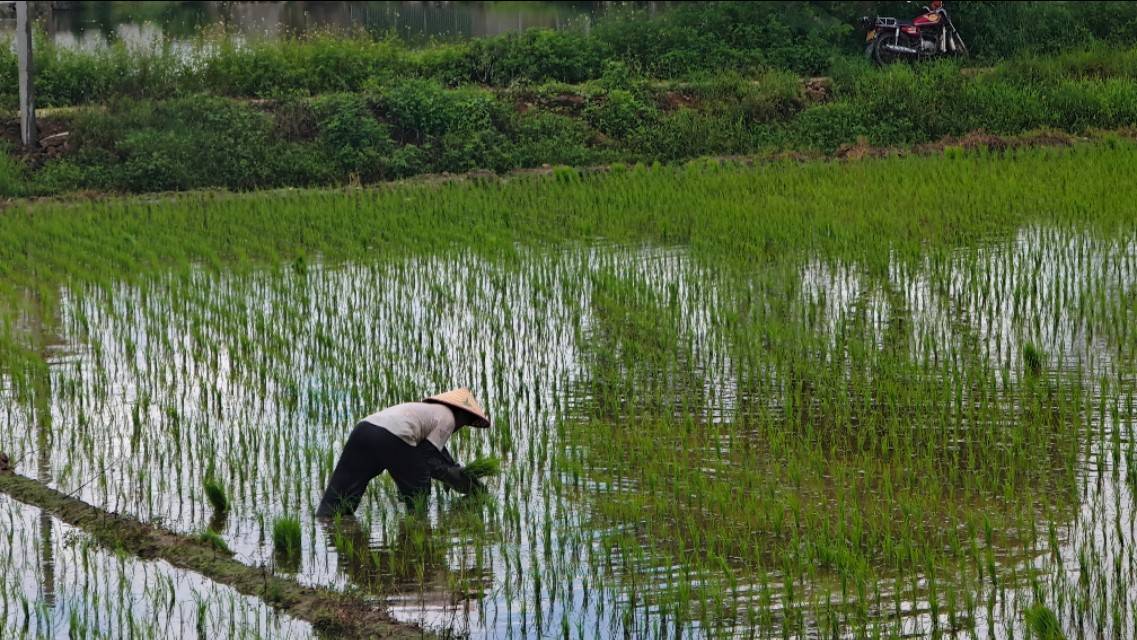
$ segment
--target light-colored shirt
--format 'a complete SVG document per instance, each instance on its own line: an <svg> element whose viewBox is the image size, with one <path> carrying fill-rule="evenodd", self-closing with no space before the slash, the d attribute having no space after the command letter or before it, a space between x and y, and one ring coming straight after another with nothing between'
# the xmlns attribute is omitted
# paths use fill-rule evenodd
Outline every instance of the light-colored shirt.
<svg viewBox="0 0 1137 640"><path fill-rule="evenodd" d="M416 446L424 440L428 440L441 451L455 430L456 422L452 410L446 406L438 403L409 402L392 406L365 417L363 421L387 430L412 446Z"/></svg>

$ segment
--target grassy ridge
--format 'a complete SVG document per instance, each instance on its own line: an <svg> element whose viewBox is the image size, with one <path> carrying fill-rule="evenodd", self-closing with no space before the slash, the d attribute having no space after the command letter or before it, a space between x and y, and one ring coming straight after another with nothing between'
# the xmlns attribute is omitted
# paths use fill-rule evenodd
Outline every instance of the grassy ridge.
<svg viewBox="0 0 1137 640"><path fill-rule="evenodd" d="M478 87L449 88L434 80L402 78L361 91L251 103L204 95L158 100L127 100L46 122L48 130L70 130L68 141L56 151L0 161L0 194L12 196L88 190L138 192L216 187L244 190L285 186L309 186L390 180L424 173L508 170L550 164L584 165L623 162L671 161L699 156L785 152L827 153L862 139L873 145L916 145L981 129L1002 136L1046 128L1069 134L1133 127L1137 122L1137 50L1103 50L1013 62L977 76L965 74L954 62L873 71L862 63L840 65L827 89L818 96L788 72L766 72L754 77L727 74L693 82L663 83L650 81L618 63L609 64L600 79L580 85L551 84L495 90Z"/></svg>

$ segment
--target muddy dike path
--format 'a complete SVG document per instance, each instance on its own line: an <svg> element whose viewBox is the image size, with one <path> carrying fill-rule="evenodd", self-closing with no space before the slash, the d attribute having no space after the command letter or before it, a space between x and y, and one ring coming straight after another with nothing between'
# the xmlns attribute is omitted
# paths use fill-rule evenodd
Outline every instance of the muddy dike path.
<svg viewBox="0 0 1137 640"><path fill-rule="evenodd" d="M228 585L244 595L259 598L280 612L310 623L320 636L332 638L391 638L395 639L430 638L435 636L418 627L393 620L380 605L348 594L303 586L293 580L273 575L267 568L247 566L209 545L189 536L180 535L126 516L108 512L11 471L4 456L0 455L0 491L23 503L39 508L68 524L82 529L108 548L124 551L143 559L163 560L174 566L198 573L218 583Z"/></svg>

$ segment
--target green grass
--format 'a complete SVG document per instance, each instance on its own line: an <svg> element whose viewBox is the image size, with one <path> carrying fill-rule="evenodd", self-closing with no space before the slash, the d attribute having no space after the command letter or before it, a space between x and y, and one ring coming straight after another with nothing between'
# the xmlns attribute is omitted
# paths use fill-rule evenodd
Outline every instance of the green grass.
<svg viewBox="0 0 1137 640"><path fill-rule="evenodd" d="M197 540L213 548L219 552L228 555L232 555L232 552L225 540L217 533L209 529L205 529L198 534Z"/></svg>

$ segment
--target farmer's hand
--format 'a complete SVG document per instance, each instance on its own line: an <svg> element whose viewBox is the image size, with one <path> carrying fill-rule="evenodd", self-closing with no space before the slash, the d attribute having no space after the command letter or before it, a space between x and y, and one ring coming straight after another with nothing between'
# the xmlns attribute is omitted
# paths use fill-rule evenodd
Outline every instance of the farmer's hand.
<svg viewBox="0 0 1137 640"><path fill-rule="evenodd" d="M457 466L453 466L446 470L442 481L450 487L464 494L468 494L480 491L486 491L485 487L478 479L467 472L464 468Z"/></svg>
<svg viewBox="0 0 1137 640"><path fill-rule="evenodd" d="M480 479L468 472L463 467L462 471L463 475L467 477L470 483L471 489L468 493L484 493L488 491Z"/></svg>

